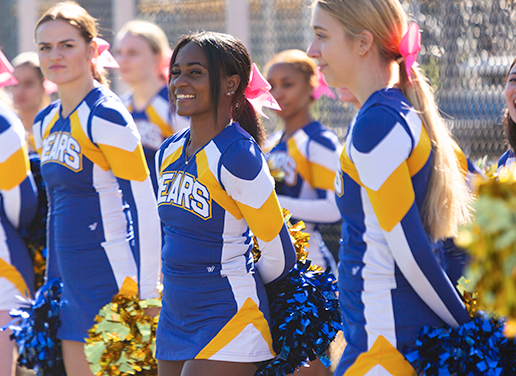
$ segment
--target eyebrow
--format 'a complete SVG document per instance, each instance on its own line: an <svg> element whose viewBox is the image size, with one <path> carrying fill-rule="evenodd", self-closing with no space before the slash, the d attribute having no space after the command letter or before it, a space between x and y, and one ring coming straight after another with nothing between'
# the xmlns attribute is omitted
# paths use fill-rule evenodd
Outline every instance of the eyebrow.
<svg viewBox="0 0 516 376"><path fill-rule="evenodd" d="M185 66L189 67L195 65L200 65L202 67L206 67L200 62L189 62L185 64L187 65ZM180 66L178 65L180 64L176 63L172 66L175 67Z"/></svg>
<svg viewBox="0 0 516 376"><path fill-rule="evenodd" d="M328 30L320 26L314 25L312 28L315 30L322 30L326 31Z"/></svg>
<svg viewBox="0 0 516 376"><path fill-rule="evenodd" d="M62 40L64 41L60 41L56 42L59 43L57 44L64 43L72 41L75 41L75 39L71 38L70 39ZM38 42L38 45L43 45L50 44L50 42Z"/></svg>

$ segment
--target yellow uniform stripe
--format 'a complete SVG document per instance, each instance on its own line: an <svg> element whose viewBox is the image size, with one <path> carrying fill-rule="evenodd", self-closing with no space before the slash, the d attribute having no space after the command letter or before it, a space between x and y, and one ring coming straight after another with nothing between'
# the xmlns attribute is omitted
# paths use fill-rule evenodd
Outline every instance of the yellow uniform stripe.
<svg viewBox="0 0 516 376"><path fill-rule="evenodd" d="M30 170L30 163L28 157L27 144L25 144L13 154L4 162L0 163L0 189L5 190L10 190L22 183L27 176Z"/></svg>
<svg viewBox="0 0 516 376"><path fill-rule="evenodd" d="M42 140L49 136L51 130L54 125L59 118L59 111L56 111L55 115L53 117L50 121L48 125L45 130L44 134L42 136ZM42 125L43 127L43 124Z"/></svg>
<svg viewBox="0 0 516 376"><path fill-rule="evenodd" d="M163 173L164 169L174 162L179 158L182 153L183 147L180 147L171 154L165 158L164 159L161 164L160 169L160 173Z"/></svg>
<svg viewBox="0 0 516 376"><path fill-rule="evenodd" d="M70 121L71 135L81 146L81 154L87 158L105 171L108 171L110 168L109 164L106 159L106 158L96 145L95 146L89 138L84 132L81 126L79 117L76 111L70 115ZM82 161L81 166L82 168Z"/></svg>
<svg viewBox="0 0 516 376"><path fill-rule="evenodd" d="M248 297L243 305L231 319L220 331L197 355L194 359L208 359L222 349L238 336L249 324L252 324L262 335L269 347L272 356L276 355L275 354L272 347L272 340L270 330L267 322L257 305L252 299Z"/></svg>
<svg viewBox="0 0 516 376"><path fill-rule="evenodd" d="M468 163L467 159L465 155L458 145L454 142L453 141L453 145L458 164L459 169L464 179L465 179L468 172Z"/></svg>
<svg viewBox="0 0 516 376"><path fill-rule="evenodd" d="M399 351L387 341L384 337L380 335L370 350L359 355L354 363L343 376L361 376L366 375L375 365L380 365L393 376L418 376L415 370Z"/></svg>
<svg viewBox="0 0 516 376"><path fill-rule="evenodd" d="M426 131L423 126L421 130L421 135L418 143L407 160L408 165L410 173L410 176L414 176L424 167L427 162L431 152L431 142Z"/></svg>
<svg viewBox="0 0 516 376"><path fill-rule="evenodd" d="M212 200L216 202L225 210L238 220L243 219L243 214L235 202L222 188L217 180L213 175L209 167L206 153L204 149L196 155L197 173L197 180L205 186L206 186L210 194Z"/></svg>
<svg viewBox="0 0 516 376"><path fill-rule="evenodd" d="M141 143L138 143L138 145L134 151L130 152L116 147L100 144L99 147L109 164L114 175L119 178L127 180L144 181L149 175L149 170L146 162Z"/></svg>
<svg viewBox="0 0 516 376"><path fill-rule="evenodd" d="M294 139L290 138L287 142L288 151L292 158L295 160L298 172L305 181L307 181L313 188L313 182L311 169L310 164L301 153L297 147Z"/></svg>
<svg viewBox="0 0 516 376"><path fill-rule="evenodd" d="M173 133L172 129L170 127L156 112L153 108L149 106L146 111L145 110L147 116L151 123L153 123L159 126L164 137L166 138L170 137Z"/></svg>
<svg viewBox="0 0 516 376"><path fill-rule="evenodd" d="M346 152L346 147L344 146L343 150L340 157L341 169L346 174L359 185L363 186L362 182L361 181L357 170L354 164L349 158Z"/></svg>
<svg viewBox="0 0 516 376"><path fill-rule="evenodd" d="M256 209L250 206L237 202L239 208L246 220L250 229L256 237L266 242L273 240L279 233L283 227L284 221L281 213L282 213L275 191L273 190L270 196L260 208Z"/></svg>
<svg viewBox="0 0 516 376"><path fill-rule="evenodd" d="M325 167L315 163L310 163L312 173L313 181L313 188L319 189L330 190L334 190L334 184L336 172L330 170Z"/></svg>
<svg viewBox="0 0 516 376"><path fill-rule="evenodd" d="M30 292L22 276L14 266L7 263L7 262L0 258L0 277L6 278L9 281L17 288L22 296L30 298Z"/></svg>
<svg viewBox="0 0 516 376"><path fill-rule="evenodd" d="M379 223L382 229L388 232L392 230L394 226L402 220L409 210L414 201L415 197L408 166L406 160L395 170L383 184L378 191L374 191L366 187L367 193L370 200Z"/></svg>

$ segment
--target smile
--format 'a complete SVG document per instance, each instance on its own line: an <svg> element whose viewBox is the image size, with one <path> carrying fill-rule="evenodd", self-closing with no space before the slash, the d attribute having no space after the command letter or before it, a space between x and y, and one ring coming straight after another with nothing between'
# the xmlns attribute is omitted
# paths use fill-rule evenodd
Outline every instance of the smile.
<svg viewBox="0 0 516 376"><path fill-rule="evenodd" d="M177 100L181 100L194 99L195 97L195 95L183 94L176 94L176 98Z"/></svg>

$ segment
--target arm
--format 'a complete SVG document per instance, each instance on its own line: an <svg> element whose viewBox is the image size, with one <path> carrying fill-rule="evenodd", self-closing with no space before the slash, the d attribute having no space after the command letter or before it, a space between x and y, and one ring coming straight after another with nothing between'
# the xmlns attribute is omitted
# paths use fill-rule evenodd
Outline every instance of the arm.
<svg viewBox="0 0 516 376"><path fill-rule="evenodd" d="M331 190L321 191L320 198L314 199L308 199L296 198L283 195L278 195L280 206L289 210L294 218L301 219L307 222L320 223L333 223L337 222L342 218L336 204L334 191Z"/></svg>
<svg viewBox="0 0 516 376"><path fill-rule="evenodd" d="M96 108L91 121L92 137L108 162L113 173L118 180L125 201L130 207L133 224L135 239L134 247L139 258L140 269L139 276L140 297L144 299L158 296L157 288L159 281L161 241L160 223L154 194L138 131L130 115L120 102L108 100Z"/></svg>
<svg viewBox="0 0 516 376"><path fill-rule="evenodd" d="M418 128L419 133L412 138L394 116L385 110L372 108L355 127L350 153L357 170L362 186L366 189L368 199L395 260L404 276L424 302L445 322L454 328L470 319L456 290L447 277L432 252L430 243L423 226L418 208L415 201L415 193L412 184L412 177L423 168L424 163L416 163L408 158L413 154L424 162L431 158L431 144L421 124L410 129ZM409 163L420 166L418 171L409 171Z"/></svg>
<svg viewBox="0 0 516 376"><path fill-rule="evenodd" d="M261 252L261 257L256 266L264 283L269 283L282 278L289 272L296 262L296 254L288 233L274 189L274 182L260 149L256 144L243 140L237 142L230 147L221 158L220 179L227 192L234 200L245 219L250 229L257 238Z"/></svg>

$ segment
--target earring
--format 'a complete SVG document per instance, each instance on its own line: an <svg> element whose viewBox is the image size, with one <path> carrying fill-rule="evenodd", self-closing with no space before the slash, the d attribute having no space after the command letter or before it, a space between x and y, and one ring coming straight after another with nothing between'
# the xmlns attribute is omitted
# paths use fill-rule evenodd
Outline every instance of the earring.
<svg viewBox="0 0 516 376"><path fill-rule="evenodd" d="M225 95L230 96L236 93L233 91L230 92L225 93L227 94Z"/></svg>
<svg viewBox="0 0 516 376"><path fill-rule="evenodd" d="M238 110L240 105L239 101L238 103L237 101L235 105L235 110Z"/></svg>

